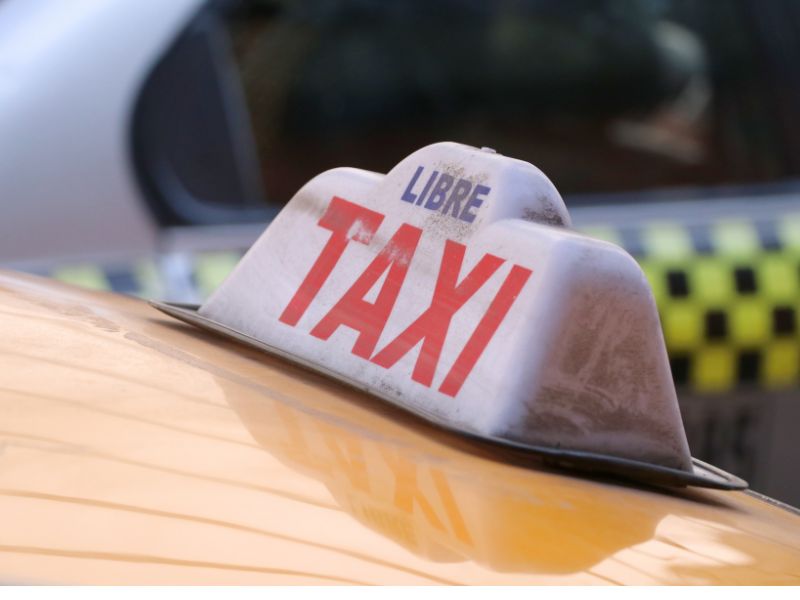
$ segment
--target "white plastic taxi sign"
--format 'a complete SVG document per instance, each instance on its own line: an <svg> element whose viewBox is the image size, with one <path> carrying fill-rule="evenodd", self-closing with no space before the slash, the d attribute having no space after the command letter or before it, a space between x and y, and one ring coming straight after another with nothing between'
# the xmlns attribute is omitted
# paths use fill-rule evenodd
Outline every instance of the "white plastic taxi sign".
<svg viewBox="0 0 800 600"><path fill-rule="evenodd" d="M296 194L199 312L203 317L249 336L434 421L477 434L535 445L598 453L691 471L691 461L674 391L655 303L645 278L635 261L618 247L571 232L568 212L552 183L535 166L487 150L442 142L422 149L403 160L385 176L351 168L333 169L314 178Z"/></svg>

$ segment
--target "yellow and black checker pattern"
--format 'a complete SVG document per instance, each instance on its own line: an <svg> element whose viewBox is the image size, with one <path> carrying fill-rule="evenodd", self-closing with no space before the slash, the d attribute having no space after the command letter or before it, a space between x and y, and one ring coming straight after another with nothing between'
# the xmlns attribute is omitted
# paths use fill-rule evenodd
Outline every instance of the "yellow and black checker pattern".
<svg viewBox="0 0 800 600"><path fill-rule="evenodd" d="M238 263L246 249L242 249L182 254L154 259L144 259L122 264L102 265L86 263L57 267L43 274L64 282L90 289L133 295L149 299L174 299L178 301L200 302L206 298L219 286Z"/></svg>
<svg viewBox="0 0 800 600"><path fill-rule="evenodd" d="M728 219L695 225L676 222L653 222L642 226L625 228L583 227L582 232L621 245L638 260L651 285L659 310L675 383L699 393L726 392L740 386L780 389L798 385L800 377L800 214L762 221Z"/></svg>

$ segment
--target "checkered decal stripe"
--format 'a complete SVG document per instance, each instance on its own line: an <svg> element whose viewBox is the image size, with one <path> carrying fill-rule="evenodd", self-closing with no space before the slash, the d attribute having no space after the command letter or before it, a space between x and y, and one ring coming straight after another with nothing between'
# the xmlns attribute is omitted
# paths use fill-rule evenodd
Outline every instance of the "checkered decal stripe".
<svg viewBox="0 0 800 600"><path fill-rule="evenodd" d="M650 223L645 227L624 229L585 228L583 232L621 245L637 259L651 284L658 305L675 383L703 393L728 391L739 385L755 385L771 389L793 386L800 382L800 337L798 333L798 304L800 296L800 214L777 221L752 222L737 220L718 221L708 225L685 225L674 223Z"/></svg>
<svg viewBox="0 0 800 600"><path fill-rule="evenodd" d="M100 266L90 264L72 265L55 269L47 274L55 279L90 289L109 291L138 296L150 299L179 298L184 301L193 301L200 302L211 294L224 280L240 260L245 251L222 251L191 254L178 254L161 257L158 262L143 260L131 264Z"/></svg>

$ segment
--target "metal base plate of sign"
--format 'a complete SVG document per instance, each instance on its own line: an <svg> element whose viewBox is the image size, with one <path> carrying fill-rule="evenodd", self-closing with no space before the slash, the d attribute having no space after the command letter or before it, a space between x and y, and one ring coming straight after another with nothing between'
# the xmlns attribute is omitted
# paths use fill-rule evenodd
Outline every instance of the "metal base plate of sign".
<svg viewBox="0 0 800 600"><path fill-rule="evenodd" d="M452 426L439 418L401 406L387 398L380 398L443 429L479 442L498 446L512 453L512 458L518 461L533 459L545 466L619 477L636 482L656 485L678 487L692 486L725 490L742 490L748 487L747 482L718 468L693 458L691 471L685 471L645 462L590 452L531 445L496 437L487 436ZM375 396L375 392L356 381L344 377L320 365L315 364L202 316L195 305L161 302L149 302L153 307L174 318L289 361Z"/></svg>

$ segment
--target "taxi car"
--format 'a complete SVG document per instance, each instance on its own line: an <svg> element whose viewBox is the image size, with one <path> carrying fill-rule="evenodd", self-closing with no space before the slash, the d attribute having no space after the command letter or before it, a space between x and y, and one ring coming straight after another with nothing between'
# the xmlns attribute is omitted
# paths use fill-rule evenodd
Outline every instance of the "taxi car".
<svg viewBox="0 0 800 600"><path fill-rule="evenodd" d="M329 170L303 187L199 312L184 305L159 305L11 272L0 274L2 445L0 477L0 578L5 582L117 583L431 584L800 584L800 511L750 491L735 477L689 458L652 296L638 267L623 251L566 230L569 217L553 185L532 165L457 144L437 144L411 155L385 176L353 169ZM377 327L394 334L435 282L433 300L403 333L374 355L362 351ZM408 352L415 340L424 342L410 361L380 359L401 341ZM421 176L432 165L444 165L456 175L435 174L423 188ZM441 361L448 372L438 390L430 378ZM445 244L437 276L432 246ZM346 332L324 332L327 322L346 324ZM482 248L504 253L513 264L493 254L474 255ZM381 227L401 225L390 238ZM461 268L468 245L470 267Z"/></svg>
<svg viewBox="0 0 800 600"><path fill-rule="evenodd" d="M683 488L666 489L596 476L578 476L441 430L330 379L163 316L139 299L82 289L33 276L4 272L0 277L2 452L0 456L0 507L5 521L0 536L0 581L7 583L74 583L467 584L579 583L584 584L800 584L800 513L752 492Z"/></svg>
<svg viewBox="0 0 800 600"><path fill-rule="evenodd" d="M800 375L797 312L800 223L797 210L797 105L800 89L786 64L799 52L792 28L799 18L795 2L775 0L768 9L755 2L628 2L623 12L613 3L496 3L491 7L449 0L436 15L414 0L389 6L357 2L228 2L183 0L167 3L74 0L56 9L38 0L6 0L0 7L0 29L4 70L0 130L13 147L0 162L0 195L8 204L0 257L5 265L89 287L190 302L204 300L230 271L267 221L308 176L336 164L355 164L380 171L420 144L447 137L492 146L542 165L568 197L576 229L624 246L642 265L655 291L690 442L699 456L747 478L758 489L798 504L800 482L794 475L794 424L800 413L795 396ZM64 224L61 236L47 233L52 221ZM437 35L445 24L452 35Z"/></svg>

